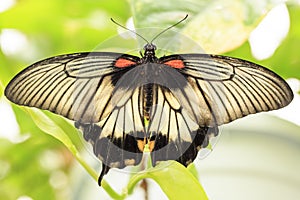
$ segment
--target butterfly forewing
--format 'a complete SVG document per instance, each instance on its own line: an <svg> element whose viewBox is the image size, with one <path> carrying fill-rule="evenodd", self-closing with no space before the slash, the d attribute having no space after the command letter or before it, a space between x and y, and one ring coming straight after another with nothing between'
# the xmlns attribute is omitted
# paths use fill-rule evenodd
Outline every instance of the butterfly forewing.
<svg viewBox="0 0 300 200"><path fill-rule="evenodd" d="M202 126L217 125L221 125L250 114L266 111L278 109L283 107L290 103L293 97L292 91L285 81L273 72L263 67L253 63L239 59L221 56L202 54L184 54L182 55L175 55L159 58L163 63L165 59L170 61L170 57L174 56L174 59L180 59L184 62L185 67L177 70L184 75L196 94L198 99L201 103L199 104L200 116L198 120Z"/></svg>
<svg viewBox="0 0 300 200"><path fill-rule="evenodd" d="M122 68L114 67L116 60L125 55L116 53L79 53L77 54L71 54L53 57L36 63L19 73L9 84L6 88L5 93L8 99L20 105L35 107L51 111L55 113L76 121L80 121L84 123L94 123L103 119L112 111L111 96L114 89L114 85L127 68ZM133 60L137 58L133 56L129 56Z"/></svg>

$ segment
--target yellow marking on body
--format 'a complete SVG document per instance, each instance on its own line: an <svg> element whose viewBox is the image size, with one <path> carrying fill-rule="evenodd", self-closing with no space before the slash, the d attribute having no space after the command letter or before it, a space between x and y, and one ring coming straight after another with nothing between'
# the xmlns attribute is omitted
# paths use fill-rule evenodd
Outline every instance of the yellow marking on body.
<svg viewBox="0 0 300 200"><path fill-rule="evenodd" d="M144 119L144 123L146 129L149 125L149 119L145 118Z"/></svg>

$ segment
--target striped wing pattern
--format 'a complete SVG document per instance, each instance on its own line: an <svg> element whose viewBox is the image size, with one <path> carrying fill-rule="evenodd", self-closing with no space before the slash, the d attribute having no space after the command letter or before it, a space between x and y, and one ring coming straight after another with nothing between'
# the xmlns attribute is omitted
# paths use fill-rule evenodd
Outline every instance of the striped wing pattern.
<svg viewBox="0 0 300 200"><path fill-rule="evenodd" d="M113 85L126 70L113 67L113 62L123 54L111 53L97 53L85 53L71 54L53 57L36 63L19 73L9 84L6 88L5 94L11 101L21 105L45 109L73 120L88 123L94 123L103 119L111 112L112 108L110 100L114 87Z"/></svg>
<svg viewBox="0 0 300 200"><path fill-rule="evenodd" d="M137 88L131 97L120 107L117 106L113 108L112 112L103 120L97 123L89 124L91 123L86 124L79 122L75 122L76 127L82 130L85 139L92 144L94 153L102 162L102 171L99 178L99 185L101 185L102 177L108 172L111 167L118 168L123 168L129 165L138 165L141 161L143 153L145 134L145 130L141 116L138 103L139 101L139 91Z"/></svg>
<svg viewBox="0 0 300 200"><path fill-rule="evenodd" d="M176 160L187 167L195 159L200 148L207 146L209 138L218 134L218 127L200 127L195 121L181 105L180 102L169 89L158 85L154 85L153 91L155 91L156 99L157 100L156 104L151 111L150 123L148 129L149 136L154 136L154 145L151 154L152 164L156 165L159 161L170 160Z"/></svg>
<svg viewBox="0 0 300 200"><path fill-rule="evenodd" d="M183 110L177 99L168 88L153 83L151 90L153 91L153 103L150 112L149 125L145 124L142 106L144 102L142 97L144 92L143 87L135 88L133 92L129 90L123 92L125 97L128 95L124 93L133 93L130 98L125 101L122 106L116 106L108 116L103 120L96 124L87 124L76 122L75 126L83 131L85 139L93 145L94 154L102 161L102 171L99 178L99 186L103 176L108 172L110 168L123 168L129 165L137 165L141 162L144 149L147 144L151 153L152 164L155 166L158 162L168 160L176 160L186 166L195 159L200 148L207 146L209 138L218 134L218 127L199 127L189 115L188 113Z"/></svg>
<svg viewBox="0 0 300 200"><path fill-rule="evenodd" d="M185 64L185 68L178 70L184 75L196 94L200 112L197 117L201 126L208 126L225 124L247 115L265 111L275 110L283 107L289 104L293 98L293 94L289 86L283 79L273 72L261 66L244 60L223 56L200 54L179 55Z"/></svg>
<svg viewBox="0 0 300 200"><path fill-rule="evenodd" d="M150 62L139 64L142 59L131 55L114 53L94 52L63 55L51 58L35 63L18 74L6 87L5 94L9 100L18 104L47 110L63 116L75 121L75 126L83 132L84 138L92 144L95 155L102 161L103 167L99 180L99 186L103 176L111 167L122 168L129 165L136 165L140 163L145 146L149 148L153 165L164 160L176 160L186 166L194 160L199 149L206 146L210 137L218 134L218 126L253 113L278 109L287 105L293 98L292 91L283 79L266 68L244 60L222 56L199 54L186 54L161 57L155 62ZM168 66L175 63L177 67Z"/></svg>

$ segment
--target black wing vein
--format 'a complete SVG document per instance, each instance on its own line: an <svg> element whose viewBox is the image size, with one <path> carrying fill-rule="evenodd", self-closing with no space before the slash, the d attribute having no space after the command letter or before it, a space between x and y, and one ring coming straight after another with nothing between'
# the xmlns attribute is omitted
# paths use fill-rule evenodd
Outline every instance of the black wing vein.
<svg viewBox="0 0 300 200"><path fill-rule="evenodd" d="M174 55L174 59L181 58L185 64L184 68L177 70L185 76L187 81L192 87L200 102L198 110L200 114L196 115L200 126L214 126L224 124L247 115L259 112L279 109L289 104L293 98L293 94L289 86L283 79L273 72L261 66L244 60L222 56L203 54L183 54L179 55ZM164 63L164 57L162 57L160 62ZM190 96L188 101L193 101ZM165 59L171 60L170 56Z"/></svg>

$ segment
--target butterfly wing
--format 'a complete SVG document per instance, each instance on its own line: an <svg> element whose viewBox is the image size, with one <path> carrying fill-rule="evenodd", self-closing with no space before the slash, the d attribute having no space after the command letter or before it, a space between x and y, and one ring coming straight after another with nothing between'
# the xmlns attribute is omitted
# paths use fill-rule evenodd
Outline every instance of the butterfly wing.
<svg viewBox="0 0 300 200"><path fill-rule="evenodd" d="M103 162L103 169L99 179L99 185L103 176L107 173L110 167L122 168L128 165L135 165L141 162L143 145L144 135L144 131L142 121L138 109L138 91L134 92L131 88L121 93L115 92L119 89L115 87L119 79L136 65L140 58L130 55L115 53L92 52L88 53L80 53L63 55L45 59L30 66L14 77L5 89L5 94L8 99L17 104L44 109L63 116L75 121L75 126L83 131L85 139L91 142L93 146L95 155Z"/></svg>
<svg viewBox="0 0 300 200"><path fill-rule="evenodd" d="M289 86L283 79L273 72L262 66L240 59L222 56L203 54L185 54L181 55L173 55L160 58L160 62L175 68L186 77L188 83L193 89L196 98L191 98L188 100L198 102L198 106L197 118L200 126L213 126L227 123L250 114L266 111L275 110L283 107L289 104L293 98L293 94Z"/></svg>
<svg viewBox="0 0 300 200"><path fill-rule="evenodd" d="M16 75L12 81L8 85L5 90L5 94L8 99L17 104L45 109L73 120L85 123L96 123L103 119L112 111L113 107L111 100L115 84L119 78L139 60L138 57L116 53L90 52L92 53L80 53L63 55L45 59L30 66Z"/></svg>
<svg viewBox="0 0 300 200"><path fill-rule="evenodd" d="M180 73L182 77L170 70L164 70L167 74L161 73L165 80L172 81L175 86L172 91L172 87L157 86L158 106L153 112L152 122L150 126L150 132L156 135L153 151L151 153L152 163L155 164L160 161L167 160L176 160L186 166L196 158L199 149L207 146L209 138L218 134L218 125L227 123L250 114L282 108L290 103L293 98L293 94L290 88L283 79L273 72L263 67L253 63L239 59L223 56L219 56L203 54L188 54L184 55L173 55L160 58L161 63L176 70ZM183 76L185 81L180 81Z"/></svg>
<svg viewBox="0 0 300 200"><path fill-rule="evenodd" d="M79 122L75 122L76 127L82 130L85 139L92 144L94 153L102 162L102 171L98 180L99 185L101 185L101 181L104 175L108 172L110 168L123 168L130 165L137 165L141 162L145 143L145 131L142 117L140 114L140 89L136 88L131 96L119 106L115 106L110 114L103 120L95 124L86 124Z"/></svg>
<svg viewBox="0 0 300 200"><path fill-rule="evenodd" d="M185 91L173 93L170 89L160 85L155 85L153 91L155 91L156 106L155 104L152 109L148 133L153 137L153 146L151 153L152 164L155 165L160 161L175 160L186 166L193 162L201 148L204 148L208 145L210 137L217 136L218 134L218 127L201 127L180 103L180 98L177 96L185 94Z"/></svg>

